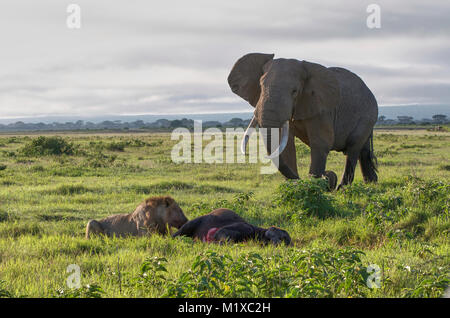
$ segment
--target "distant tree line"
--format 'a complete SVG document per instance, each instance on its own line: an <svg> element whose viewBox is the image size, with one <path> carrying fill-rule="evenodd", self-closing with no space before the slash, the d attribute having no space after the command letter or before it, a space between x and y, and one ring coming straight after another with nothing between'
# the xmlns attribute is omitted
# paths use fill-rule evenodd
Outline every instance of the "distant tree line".
<svg viewBox="0 0 450 318"><path fill-rule="evenodd" d="M193 129L195 120L184 118L174 120L160 119L154 122L146 122L139 120L128 122L123 122L120 120L108 121L108 120L97 123L87 121L79 120L75 122L68 122L62 123L60 122L46 123L41 122L37 123L26 123L22 121L18 121L14 123L6 124L0 124L0 131L56 131L91 130L151 130L170 131L176 128L181 127ZM425 119L417 120L410 116L397 116L397 119L388 119L384 116L379 116L376 125L438 125L450 123L446 115L440 114L436 114L430 119ZM202 121L202 128L208 128L214 127L221 128L226 128L247 127L250 121L239 118L233 118L227 122L211 121Z"/></svg>
<svg viewBox="0 0 450 318"><path fill-rule="evenodd" d="M185 118L173 120L161 119L151 123L138 120L131 122L122 122L121 120L109 121L104 121L97 123L95 123L88 121L79 120L75 122L68 122L62 123L58 122L48 123L27 123L20 121L8 124L0 124L0 131L59 131L66 130L70 131L77 130L165 130L170 131L175 128L182 127L190 129L194 129L194 120ZM219 128L236 127L247 127L250 121L239 118L233 118L227 122L211 121L202 121L202 128L208 128L215 127Z"/></svg>
<svg viewBox="0 0 450 318"><path fill-rule="evenodd" d="M387 119L386 116L379 116L376 125L434 125L449 124L450 122L447 118L447 116L442 114L437 114L432 116L432 119L425 118L418 120L410 116L397 116L397 119Z"/></svg>

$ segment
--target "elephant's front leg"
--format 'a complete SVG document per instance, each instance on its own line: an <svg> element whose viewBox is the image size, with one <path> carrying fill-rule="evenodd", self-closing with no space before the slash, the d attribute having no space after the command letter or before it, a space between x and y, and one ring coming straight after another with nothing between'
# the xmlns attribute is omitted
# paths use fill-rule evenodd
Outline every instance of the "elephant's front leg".
<svg viewBox="0 0 450 318"><path fill-rule="evenodd" d="M296 157L295 140L292 130L289 130L289 138L285 149L279 157L279 164L278 169L286 178L291 179L298 179L297 161Z"/></svg>
<svg viewBox="0 0 450 318"><path fill-rule="evenodd" d="M331 191L335 190L337 182L337 178L336 174L332 171L325 171L327 157L329 152L326 148L312 147L311 150L311 161L310 170L309 174L314 177L319 178L321 177L326 179L328 182L328 189Z"/></svg>
<svg viewBox="0 0 450 318"><path fill-rule="evenodd" d="M327 157L332 148L334 141L333 115L328 116L318 116L302 122L299 128L304 125L307 138L311 151L311 161L309 173L312 176L319 178L324 176L328 178L330 190L334 190L337 178L330 178L331 175L334 175L334 172L325 173ZM298 133L301 135L305 135L300 128Z"/></svg>
<svg viewBox="0 0 450 318"><path fill-rule="evenodd" d="M312 176L318 178L322 177L325 173L326 162L329 151L326 148L322 147L317 147L311 146L311 161L309 173Z"/></svg>

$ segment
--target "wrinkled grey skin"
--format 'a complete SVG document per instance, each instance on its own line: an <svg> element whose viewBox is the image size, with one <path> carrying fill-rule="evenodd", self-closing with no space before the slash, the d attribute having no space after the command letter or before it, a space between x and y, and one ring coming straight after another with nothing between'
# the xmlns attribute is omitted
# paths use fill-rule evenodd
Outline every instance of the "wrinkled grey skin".
<svg viewBox="0 0 450 318"><path fill-rule="evenodd" d="M298 179L294 137L299 138L311 148L311 161L309 173L316 177L326 176L325 169L328 153L332 150L343 152L347 157L345 169L339 187L352 183L356 164L359 159L365 182L377 182L376 158L373 153L372 137L373 127L377 120L378 114L377 101L369 89L359 77L346 69L335 67L327 68L319 64L293 59L275 59L273 54L252 53L244 56L237 61L230 73L228 82L233 92L249 102L255 109L255 117L260 128L281 128L287 120L289 124L289 136L286 147L280 154L278 169L288 179ZM270 148L271 136L268 132L266 145L269 154L274 150Z"/></svg>

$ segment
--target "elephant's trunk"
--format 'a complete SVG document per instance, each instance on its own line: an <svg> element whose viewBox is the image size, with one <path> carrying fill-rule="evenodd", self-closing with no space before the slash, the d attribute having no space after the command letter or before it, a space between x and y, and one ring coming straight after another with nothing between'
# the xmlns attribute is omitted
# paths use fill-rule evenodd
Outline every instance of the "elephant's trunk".
<svg viewBox="0 0 450 318"><path fill-rule="evenodd" d="M273 159L277 157L283 152L286 147L288 141L289 133L289 121L286 121L283 125L281 129L281 141L279 145L276 150L267 157L269 159ZM271 145L270 143L267 143L266 148L270 150Z"/></svg>
<svg viewBox="0 0 450 318"><path fill-rule="evenodd" d="M288 179L299 179L298 174L292 170L286 162L284 158L280 155L283 151L288 143L289 135L289 124L287 121L282 128L282 133L281 140L280 144L273 153L271 148L272 142L272 138L271 129L261 129L262 136L267 150L267 154L271 154L266 158L270 158L277 167L281 174Z"/></svg>

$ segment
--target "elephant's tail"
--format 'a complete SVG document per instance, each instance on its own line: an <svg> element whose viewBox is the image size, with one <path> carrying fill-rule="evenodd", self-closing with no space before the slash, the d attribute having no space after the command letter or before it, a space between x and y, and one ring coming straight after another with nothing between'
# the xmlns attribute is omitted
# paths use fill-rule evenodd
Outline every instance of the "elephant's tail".
<svg viewBox="0 0 450 318"><path fill-rule="evenodd" d="M374 153L373 140L373 132L372 130L370 137L370 142L369 140L370 146L370 158L371 164L376 173L377 171L378 173L378 162L376 157Z"/></svg>

